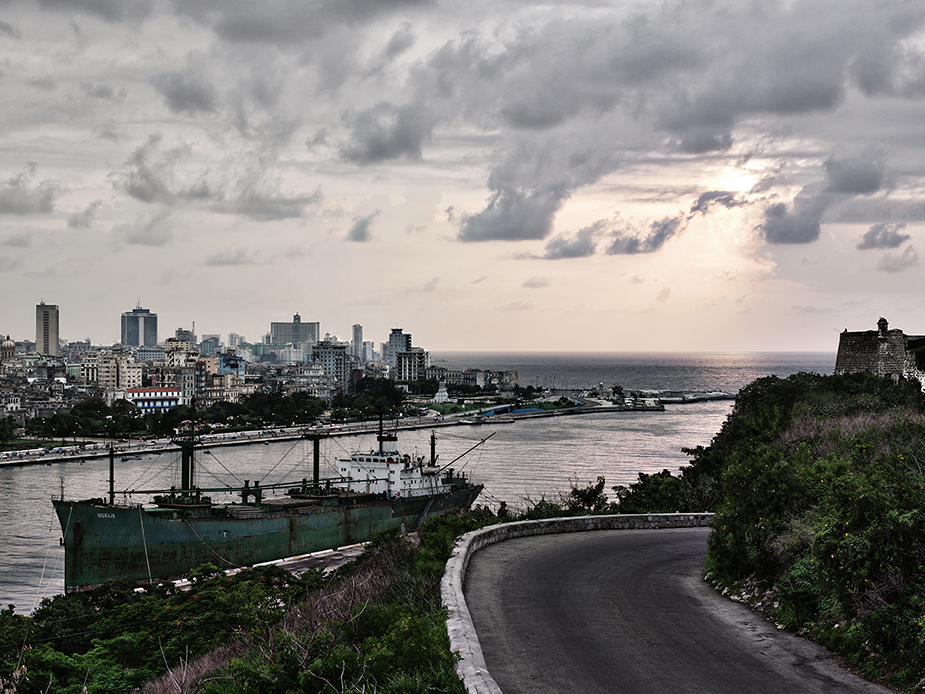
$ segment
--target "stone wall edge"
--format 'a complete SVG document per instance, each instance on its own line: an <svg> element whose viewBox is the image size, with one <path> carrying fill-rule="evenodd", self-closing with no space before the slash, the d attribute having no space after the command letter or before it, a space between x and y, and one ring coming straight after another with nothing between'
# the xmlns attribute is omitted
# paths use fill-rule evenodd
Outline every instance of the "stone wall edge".
<svg viewBox="0 0 925 694"><path fill-rule="evenodd" d="M453 554L447 563L441 586L442 603L447 610L447 626L451 650L458 653L457 671L467 691L473 694L503 694L487 669L484 658L464 595L465 574L472 555L482 547L513 538L534 535L619 529L650 529L709 526L713 513L670 513L666 514L621 514L520 521L489 526L466 534L457 539Z"/></svg>

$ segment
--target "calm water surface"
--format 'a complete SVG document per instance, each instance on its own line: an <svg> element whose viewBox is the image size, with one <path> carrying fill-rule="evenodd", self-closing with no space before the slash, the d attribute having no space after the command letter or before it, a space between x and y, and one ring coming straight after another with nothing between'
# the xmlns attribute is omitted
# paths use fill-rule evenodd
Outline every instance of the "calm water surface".
<svg viewBox="0 0 925 694"><path fill-rule="evenodd" d="M680 449L709 444L730 410L730 400L686 405L670 405L660 413L623 413L545 418L491 426L443 428L437 431L439 460L445 464L494 431L492 439L457 464L486 488L479 502L495 505L502 499L515 508L542 497L553 498L569 489L572 483L584 484L603 474L609 486L633 483L640 472L674 471L689 461ZM579 389L602 383L640 389L720 390L734 392L757 377L773 374L783 377L799 371L832 372L834 353L789 353L702 355L508 354L439 353L432 355L436 363L451 368L518 369L520 384ZM108 461L102 460L0 469L0 605L14 604L18 612L29 613L43 598L63 591L63 550L58 543L61 533L49 499L63 488L67 498L103 497L108 489ZM198 481L200 487L237 485L246 479L267 483L311 477L311 454L309 442L282 442L218 449L200 457L202 467ZM117 490L163 488L177 483L176 454L147 455L141 460L117 462ZM322 444L324 460L375 447L373 435L332 439ZM402 451L427 454L429 430L403 432L399 441Z"/></svg>

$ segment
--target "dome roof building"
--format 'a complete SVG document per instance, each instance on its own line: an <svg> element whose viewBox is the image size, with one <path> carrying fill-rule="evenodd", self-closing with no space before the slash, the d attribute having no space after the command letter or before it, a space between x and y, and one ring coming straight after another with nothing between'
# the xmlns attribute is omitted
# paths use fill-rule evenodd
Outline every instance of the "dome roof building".
<svg viewBox="0 0 925 694"><path fill-rule="evenodd" d="M11 340L9 335L7 335L5 340L0 345L0 362L14 361L16 347L15 343Z"/></svg>

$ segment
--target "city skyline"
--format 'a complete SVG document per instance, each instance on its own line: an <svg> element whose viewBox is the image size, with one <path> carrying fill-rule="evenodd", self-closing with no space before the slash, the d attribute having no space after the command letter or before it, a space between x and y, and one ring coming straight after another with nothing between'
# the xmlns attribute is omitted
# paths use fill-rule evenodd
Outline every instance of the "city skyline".
<svg viewBox="0 0 925 694"><path fill-rule="evenodd" d="M35 306L42 299L60 307L60 337L108 345L120 340L119 317L138 301L159 316L161 339L178 327L256 340L296 313L348 342L355 323L378 344L400 325L431 351L835 351L841 330L873 330L880 315L910 334L925 334L925 308L920 300L925 202L925 6L906 0L734 0L730 3L650 2L364 2L153 0L77 0L71 3L14 0L0 14L0 49L7 106L0 118L0 269L9 289L0 314L0 331L22 341L35 335Z"/></svg>

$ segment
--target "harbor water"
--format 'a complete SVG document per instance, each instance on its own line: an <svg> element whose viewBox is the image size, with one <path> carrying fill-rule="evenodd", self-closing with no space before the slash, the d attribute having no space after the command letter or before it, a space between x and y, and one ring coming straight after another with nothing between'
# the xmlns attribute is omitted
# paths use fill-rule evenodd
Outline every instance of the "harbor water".
<svg viewBox="0 0 925 694"><path fill-rule="evenodd" d="M604 476L608 487L633 483L641 472L675 471L689 460L681 448L708 445L729 413L731 400L668 405L663 412L628 412L551 417L493 425L445 427L437 430L440 464L446 464L492 433L491 439L453 465L486 486L479 502L494 506L503 501L515 509L544 497L553 500L576 484L583 485ZM835 353L780 353L691 355L432 353L433 363L448 367L518 371L520 385L578 390L603 384L635 389L735 392L756 378L772 374L782 377L801 371L832 373ZM63 591L63 548L59 547L60 530L49 500L63 491L67 498L105 497L108 490L108 460L74 461L0 469L0 605L14 604L17 612L28 613L43 599ZM305 441L277 441L269 443L213 449L200 455L198 486L203 488L241 485L245 479L265 484L311 477L311 444ZM164 488L178 483L175 453L149 453L136 460L116 461L116 490ZM322 458L332 476L335 458L375 447L374 435L330 438L322 444ZM402 451L428 454L430 429L402 432L399 442ZM143 503L148 495L130 498Z"/></svg>

